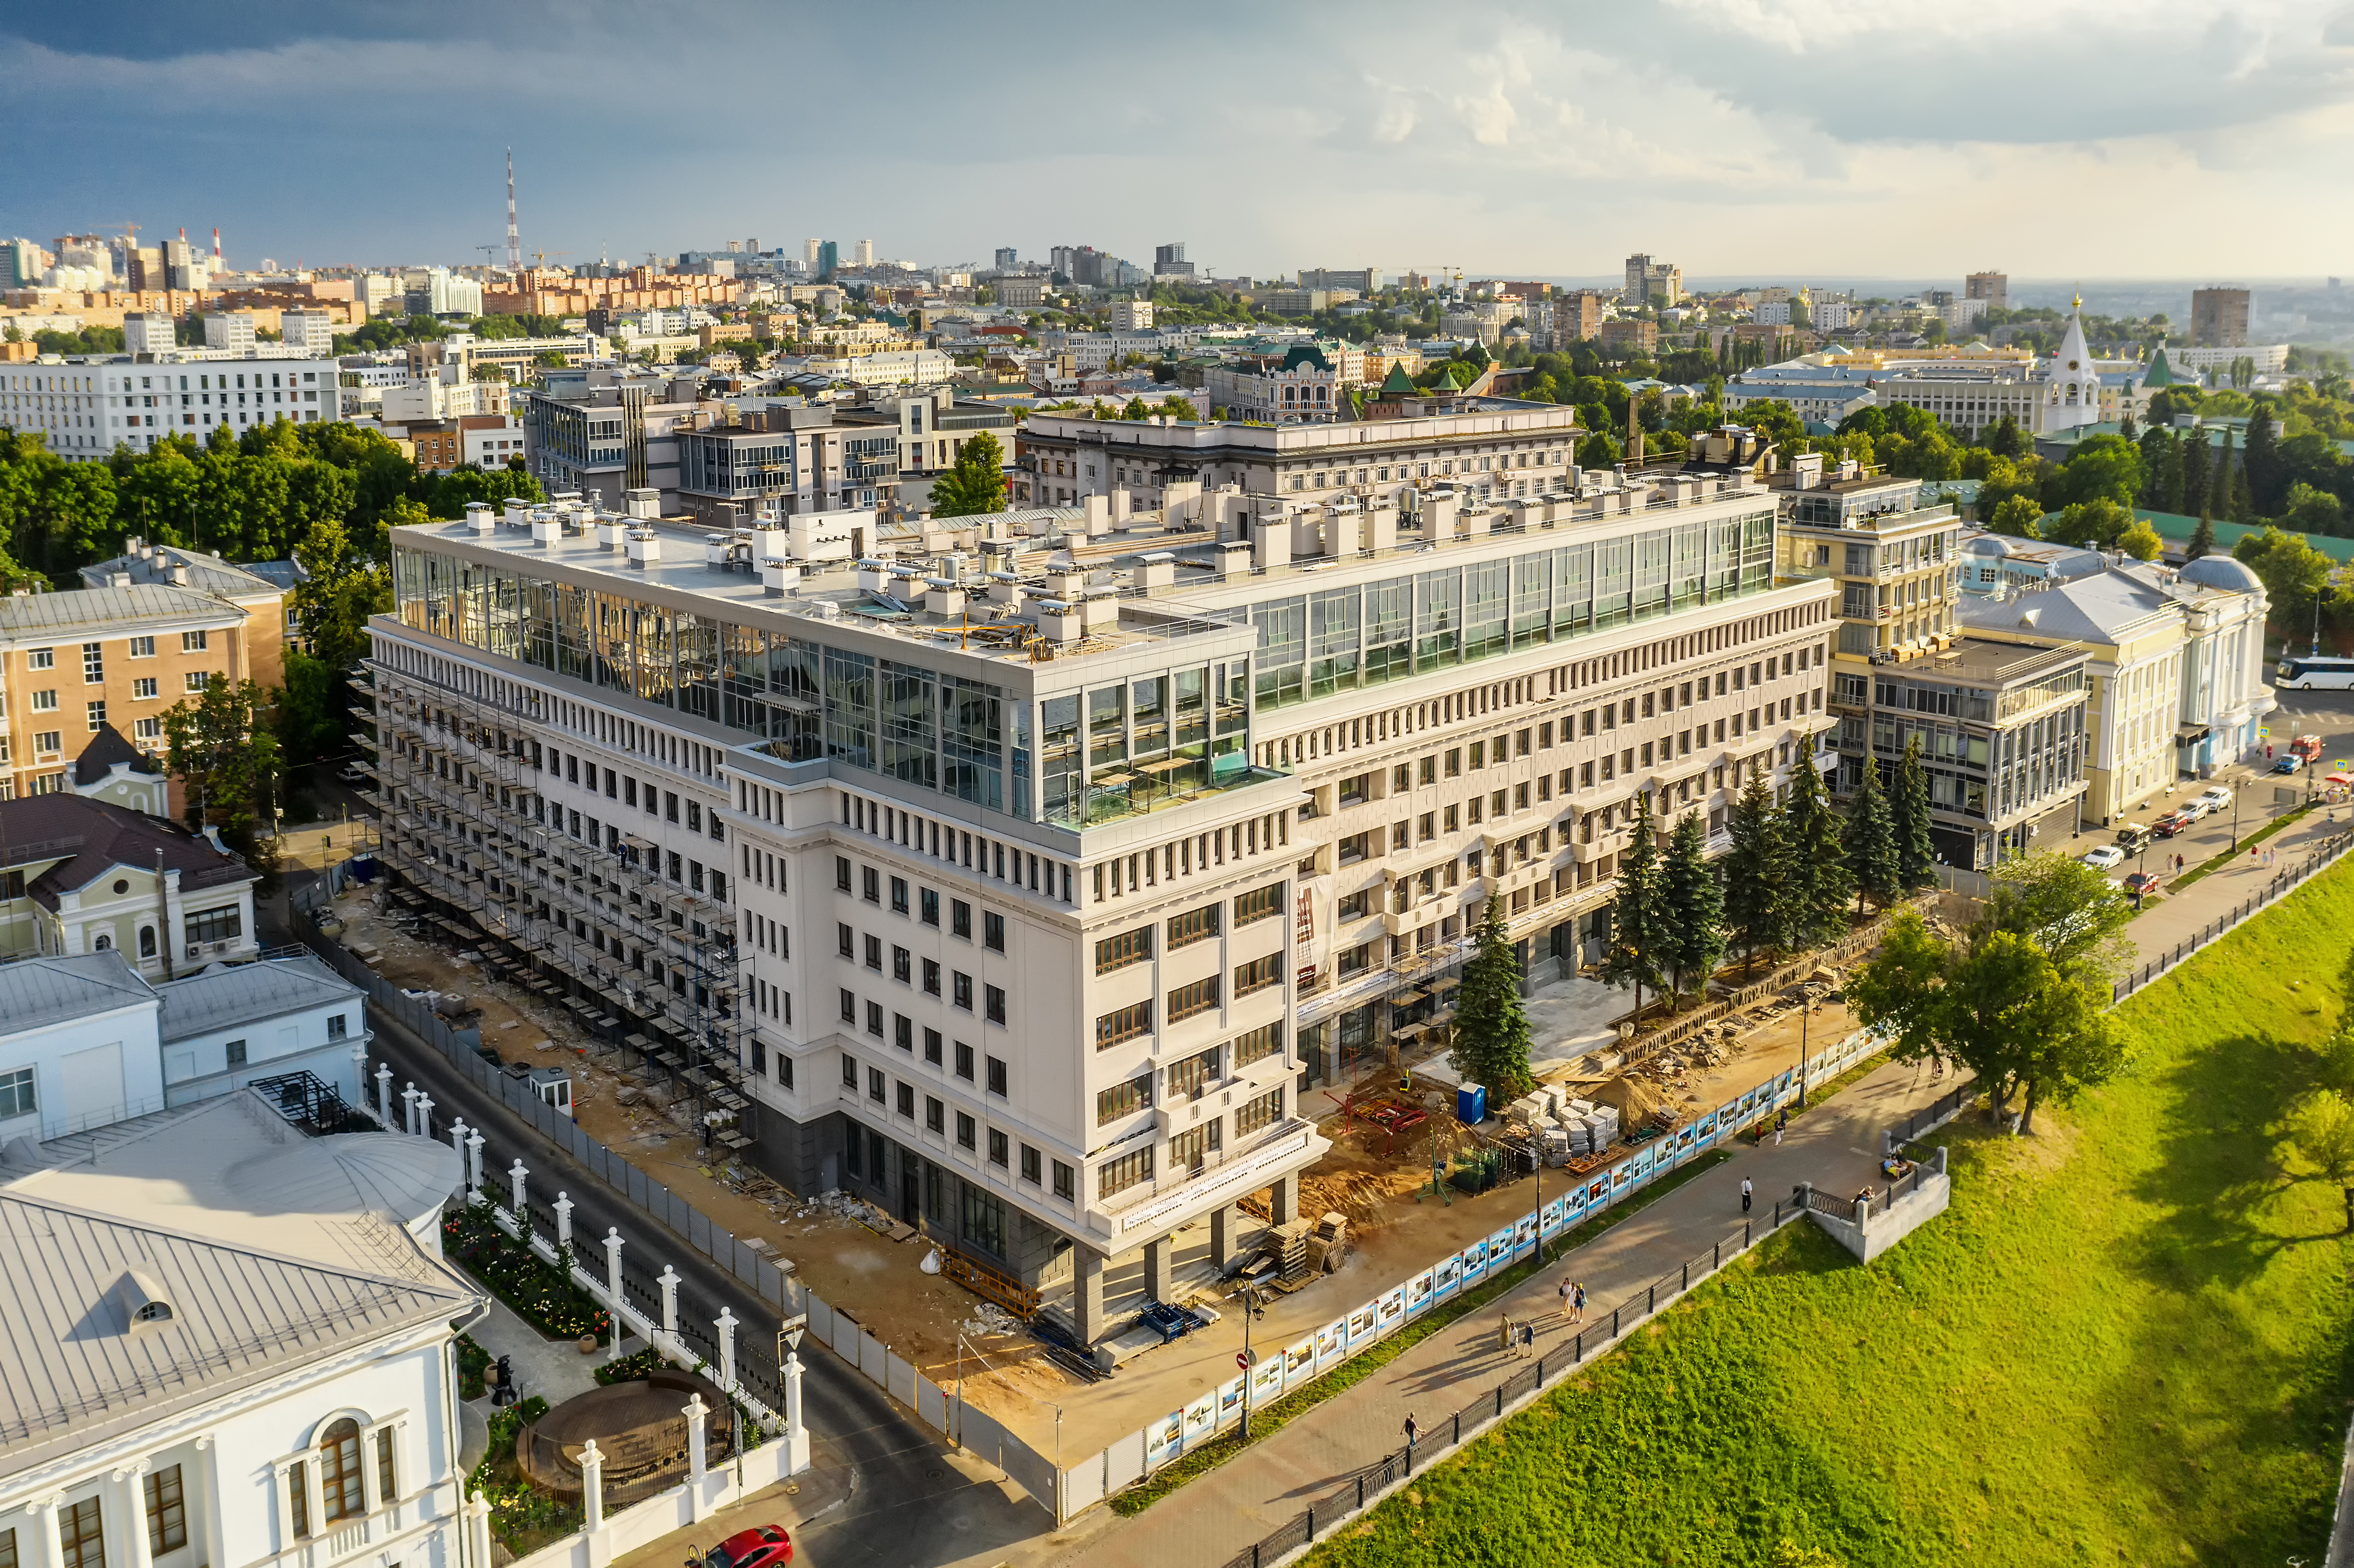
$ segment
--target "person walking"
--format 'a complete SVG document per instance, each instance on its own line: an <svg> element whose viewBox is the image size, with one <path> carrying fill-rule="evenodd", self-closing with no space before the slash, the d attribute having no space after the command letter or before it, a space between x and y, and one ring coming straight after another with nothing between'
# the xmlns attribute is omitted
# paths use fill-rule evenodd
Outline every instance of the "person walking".
<svg viewBox="0 0 2354 1568"><path fill-rule="evenodd" d="M1532 1359L1535 1330L1532 1321L1522 1323L1520 1330L1520 1347L1522 1359Z"/></svg>
<svg viewBox="0 0 2354 1568"><path fill-rule="evenodd" d="M1572 1299L1575 1288L1573 1280L1565 1274L1559 1282L1558 1292L1561 1302L1560 1313L1564 1320L1574 1319Z"/></svg>
<svg viewBox="0 0 2354 1568"><path fill-rule="evenodd" d="M1774 1139L1776 1148L1781 1146L1788 1118L1787 1107L1784 1107L1777 1110L1774 1128Z"/></svg>
<svg viewBox="0 0 2354 1568"><path fill-rule="evenodd" d="M1587 1300L1586 1287L1580 1282L1574 1288L1573 1298L1574 1314L1573 1321L1582 1324Z"/></svg>
<svg viewBox="0 0 2354 1568"><path fill-rule="evenodd" d="M1511 1323L1507 1311L1500 1310L1499 1333L1499 1349L1509 1353L1512 1343Z"/></svg>
<svg viewBox="0 0 2354 1568"><path fill-rule="evenodd" d="M1753 1185L1750 1178L1744 1177L1741 1184L1741 1202L1742 1211L1745 1215L1751 1212L1753 1202Z"/></svg>
<svg viewBox="0 0 2354 1568"><path fill-rule="evenodd" d="M1405 1416L1403 1428L1409 1457L1418 1438L1418 1424L1415 1415L1410 1411Z"/></svg>

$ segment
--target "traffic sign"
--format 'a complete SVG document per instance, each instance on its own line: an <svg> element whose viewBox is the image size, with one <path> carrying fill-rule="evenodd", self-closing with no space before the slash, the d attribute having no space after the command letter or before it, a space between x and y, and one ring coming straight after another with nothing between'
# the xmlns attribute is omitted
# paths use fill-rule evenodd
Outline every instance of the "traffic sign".
<svg viewBox="0 0 2354 1568"><path fill-rule="evenodd" d="M779 1338L792 1351L797 1351L808 1323L807 1313L802 1313L780 1321L779 1329Z"/></svg>
<svg viewBox="0 0 2354 1568"><path fill-rule="evenodd" d="M1247 1372L1251 1368L1251 1361L1247 1351L1237 1351L1235 1358L1238 1368Z"/></svg>

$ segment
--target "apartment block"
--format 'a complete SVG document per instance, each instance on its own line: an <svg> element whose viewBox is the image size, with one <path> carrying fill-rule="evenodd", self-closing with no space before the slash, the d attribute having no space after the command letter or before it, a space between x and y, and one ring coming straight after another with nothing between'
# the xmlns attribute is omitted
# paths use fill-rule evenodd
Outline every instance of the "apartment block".
<svg viewBox="0 0 2354 1568"><path fill-rule="evenodd" d="M1500 897L1527 953L1582 958L1598 946L1637 795L1716 827L1746 777L1819 765L1836 586L1776 576L1775 497L1740 468L1635 480L1554 461L1577 434L1566 410L1522 408L1304 431L1036 418L1023 431L1040 455L1092 434L1092 506L981 520L944 554L833 563L796 555L790 527L714 535L557 506L396 531L397 614L373 622L379 778L402 891L457 913L700 1072L741 1153L800 1192L845 1186L1100 1334L1127 1293L1165 1294L1176 1230L1204 1221L1221 1263L1242 1246L1241 1198L1261 1192L1278 1222L1297 1213L1296 1178L1326 1147L1297 1103L1303 1086L1421 1019L1486 900ZM1172 456L1182 440L1195 471L1114 526L1107 495L1131 447ZM1412 470L1472 461L1459 480Z"/></svg>
<svg viewBox="0 0 2354 1568"><path fill-rule="evenodd" d="M2239 347L2249 343L2250 291L2242 287L2210 286L2193 291L2191 303L2192 345L2203 347Z"/></svg>
<svg viewBox="0 0 2354 1568"><path fill-rule="evenodd" d="M0 423L46 436L49 450L70 461L101 461L119 445L143 450L174 429L201 440L217 425L239 430L282 418L297 422L334 421L340 417L336 367L332 362L302 357L208 357L205 350L135 355L52 357L0 369Z"/></svg>

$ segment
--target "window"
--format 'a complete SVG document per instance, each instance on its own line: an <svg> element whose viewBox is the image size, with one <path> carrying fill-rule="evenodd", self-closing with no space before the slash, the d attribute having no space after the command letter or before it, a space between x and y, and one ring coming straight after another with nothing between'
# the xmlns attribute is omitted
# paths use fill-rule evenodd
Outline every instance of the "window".
<svg viewBox="0 0 2354 1568"><path fill-rule="evenodd" d="M890 906L893 913L904 916L909 914L909 885L906 879L895 876L890 879Z"/></svg>
<svg viewBox="0 0 2354 1568"><path fill-rule="evenodd" d="M37 1107L34 1068L27 1067L0 1074L0 1120L34 1114Z"/></svg>
<svg viewBox="0 0 2354 1568"><path fill-rule="evenodd" d="M1279 1086L1246 1103L1235 1114L1235 1131L1238 1138L1245 1137L1283 1119L1284 1088Z"/></svg>
<svg viewBox="0 0 2354 1568"><path fill-rule="evenodd" d="M34 670L47 670L54 668L54 650L50 648L37 648L27 651L27 668Z"/></svg>
<svg viewBox="0 0 2354 1568"><path fill-rule="evenodd" d="M1220 935L1222 906L1212 904L1171 917L1167 924L1168 945L1172 951L1196 941Z"/></svg>
<svg viewBox="0 0 2354 1568"><path fill-rule="evenodd" d="M912 1020L904 1014L894 1014L894 1041L897 1048L912 1054L914 1042Z"/></svg>
<svg viewBox="0 0 2354 1568"><path fill-rule="evenodd" d="M137 738L144 740L155 740L163 737L162 722L159 717L142 717L134 720L134 731ZM0 760L5 760L5 751L0 751Z"/></svg>
<svg viewBox="0 0 2354 1568"><path fill-rule="evenodd" d="M974 1118L970 1114L960 1111L956 1118L956 1140L959 1147L968 1150L975 1149L977 1127Z"/></svg>
<svg viewBox="0 0 2354 1568"><path fill-rule="evenodd" d="M988 1133L988 1158L991 1164L1005 1168L1010 1162L1010 1140L1004 1132L992 1128Z"/></svg>
<svg viewBox="0 0 2354 1568"><path fill-rule="evenodd" d="M1170 1140L1170 1165L1173 1171L1182 1170L1198 1175L1205 1165L1208 1153L1218 1150L1222 1146L1223 1120L1219 1119L1172 1136Z"/></svg>
<svg viewBox="0 0 2354 1568"><path fill-rule="evenodd" d="M1032 1185L1038 1185L1042 1180L1042 1151L1032 1146L1025 1144L1021 1147L1020 1172L1022 1180Z"/></svg>
<svg viewBox="0 0 2354 1568"><path fill-rule="evenodd" d="M1060 1160L1052 1161L1053 1175L1053 1191L1055 1197L1066 1201L1074 1201L1076 1189L1076 1172L1074 1168Z"/></svg>
<svg viewBox="0 0 2354 1568"><path fill-rule="evenodd" d="M1007 1023L1006 995L1002 988L992 985L984 986L984 1018L991 1023L1002 1026Z"/></svg>
<svg viewBox="0 0 2354 1568"><path fill-rule="evenodd" d="M1170 992L1167 999L1168 1019L1172 1023L1214 1009L1219 1005L1220 986L1218 978L1214 976L1181 987Z"/></svg>
<svg viewBox="0 0 2354 1568"><path fill-rule="evenodd" d="M395 1431L388 1426L376 1433L377 1490L379 1506L387 1505L398 1498Z"/></svg>
<svg viewBox="0 0 2354 1568"><path fill-rule="evenodd" d="M1337 918L1343 922L1362 919L1368 914L1370 906L1370 893L1366 889L1341 896L1337 906Z"/></svg>
<svg viewBox="0 0 2354 1568"><path fill-rule="evenodd" d="M864 965L870 969L878 972L882 970L882 945L880 938L870 934L864 937Z"/></svg>
<svg viewBox="0 0 2354 1568"><path fill-rule="evenodd" d="M971 976L956 971L952 976L952 1003L957 1007L969 1012L973 1007Z"/></svg>
<svg viewBox="0 0 2354 1568"><path fill-rule="evenodd" d="M895 946L892 950L892 977L897 983L907 984L912 982L913 957L909 949Z"/></svg>
<svg viewBox="0 0 2354 1568"><path fill-rule="evenodd" d="M941 967L936 959L925 959L922 962L922 988L925 993L937 997L941 994Z"/></svg>
<svg viewBox="0 0 2354 1568"><path fill-rule="evenodd" d="M1103 1050L1151 1033L1152 1006L1146 1000L1099 1016L1096 1025L1097 1049Z"/></svg>
<svg viewBox="0 0 2354 1568"><path fill-rule="evenodd" d="M86 720L88 731L94 733L105 726L107 720L107 705L103 700L86 703Z"/></svg>
<svg viewBox="0 0 2354 1568"><path fill-rule="evenodd" d="M885 1103L886 1095L886 1075L879 1069L869 1066L867 1070L867 1099L877 1105Z"/></svg>
<svg viewBox="0 0 2354 1568"><path fill-rule="evenodd" d="M104 676L102 645L98 642L89 642L82 645L82 662L84 673L85 683L103 683Z"/></svg>
<svg viewBox="0 0 2354 1568"><path fill-rule="evenodd" d="M346 1016L341 1013L329 1016L327 1022L327 1037L331 1040L336 1040L347 1037L348 1020Z"/></svg>
<svg viewBox="0 0 2354 1568"><path fill-rule="evenodd" d="M151 1471L143 1479L151 1554L157 1555L179 1549L187 1543L186 1508L181 1466L174 1465Z"/></svg>
<svg viewBox="0 0 2354 1568"><path fill-rule="evenodd" d="M1115 1160L1108 1160L1098 1167L1098 1196L1105 1199L1152 1178L1154 1150L1149 1147Z"/></svg>
<svg viewBox="0 0 2354 1568"><path fill-rule="evenodd" d="M865 902L880 904L880 874L877 869L873 867L861 867L863 896Z"/></svg>
<svg viewBox="0 0 2354 1568"><path fill-rule="evenodd" d="M938 1098L928 1097L926 1102L926 1127L928 1131L936 1135L943 1133L945 1126L945 1109L943 1102Z"/></svg>
<svg viewBox="0 0 2354 1568"><path fill-rule="evenodd" d="M855 934L849 925L837 923L837 945L839 957L844 959L855 960Z"/></svg>
<svg viewBox="0 0 2354 1568"><path fill-rule="evenodd" d="M843 1086L855 1089L858 1083L857 1063L854 1057L846 1055L842 1060L842 1077Z"/></svg>
<svg viewBox="0 0 2354 1568"><path fill-rule="evenodd" d="M184 674L184 691L192 694L201 694L207 691L209 682L213 677L209 673L199 671L189 671Z"/></svg>
<svg viewBox="0 0 2354 1568"><path fill-rule="evenodd" d="M208 631L202 630L182 632L181 644L183 652L203 652L207 649Z"/></svg>
<svg viewBox="0 0 2354 1568"><path fill-rule="evenodd" d="M156 699L159 695L159 683L155 677L136 678L133 683L134 698L140 700L148 700Z"/></svg>
<svg viewBox="0 0 2354 1568"><path fill-rule="evenodd" d="M1102 975L1152 958L1152 928L1148 926L1098 940L1096 944L1096 974Z"/></svg>
<svg viewBox="0 0 2354 1568"><path fill-rule="evenodd" d="M1002 953L1005 951L1005 925L1003 916L996 912L983 911L983 945L987 949Z"/></svg>
<svg viewBox="0 0 2354 1568"><path fill-rule="evenodd" d="M865 1005L865 1032L870 1035L878 1039L884 1037L884 1011L879 1003L869 1001Z"/></svg>
<svg viewBox="0 0 2354 1568"><path fill-rule="evenodd" d="M972 1081L975 1075L975 1055L972 1046L959 1041L954 1046L954 1071L956 1075L967 1081Z"/></svg>
<svg viewBox="0 0 2354 1568"><path fill-rule="evenodd" d="M322 1436L319 1446L323 1510L325 1522L332 1523L364 1513L365 1506L358 1426L346 1417L333 1424Z"/></svg>
<svg viewBox="0 0 2354 1568"><path fill-rule="evenodd" d="M940 899L937 890L927 887L920 890L919 898L920 919L926 924L937 927L940 923Z"/></svg>
<svg viewBox="0 0 2354 1568"><path fill-rule="evenodd" d="M1003 1202L977 1188L967 1184L963 1190L963 1235L967 1242L991 1254L1002 1256L1005 1249L1004 1237L1005 1212Z"/></svg>
<svg viewBox="0 0 2354 1568"><path fill-rule="evenodd" d="M837 856L834 861L835 872L835 885L838 892L850 893L853 889L851 863L845 858Z"/></svg>
<svg viewBox="0 0 2354 1568"><path fill-rule="evenodd" d="M96 1496L63 1505L57 1510L62 1555L62 1568L106 1568L101 1498ZM306 1499L298 1489L297 1516L297 1533L307 1533Z"/></svg>
<svg viewBox="0 0 2354 1568"><path fill-rule="evenodd" d="M849 990L845 989L839 991L840 1022L854 1025L857 1018L857 1007L854 993Z"/></svg>
<svg viewBox="0 0 2354 1568"><path fill-rule="evenodd" d="M1221 1047L1213 1047L1206 1051L1172 1064L1168 1068L1168 1098L1172 1101L1190 1099L1199 1095L1204 1086L1217 1078Z"/></svg>
<svg viewBox="0 0 2354 1568"><path fill-rule="evenodd" d="M58 709L58 693L53 689L36 690L32 694L32 708L37 712L55 712Z"/></svg>
<svg viewBox="0 0 2354 1568"><path fill-rule="evenodd" d="M1280 1053L1283 1047L1284 1025L1280 1021L1244 1034L1233 1043L1233 1065L1237 1071L1262 1059Z"/></svg>
<svg viewBox="0 0 2354 1568"><path fill-rule="evenodd" d="M1283 885L1276 883L1236 896L1235 900L1235 922L1238 927L1260 919L1281 915L1283 906Z"/></svg>
<svg viewBox="0 0 2354 1568"><path fill-rule="evenodd" d="M1237 967L1235 972L1234 996L1239 998L1281 983L1281 958L1279 954L1272 954Z"/></svg>
<svg viewBox="0 0 2354 1568"><path fill-rule="evenodd" d="M225 1048L226 1064L231 1067L245 1065L248 1060L248 1043L243 1038L227 1042Z"/></svg>
<svg viewBox="0 0 2354 1568"><path fill-rule="evenodd" d="M186 939L190 942L211 942L235 939L242 934L241 912L239 906L233 905L189 914L186 918Z"/></svg>
<svg viewBox="0 0 2354 1568"><path fill-rule="evenodd" d="M951 916L951 935L970 941L971 936L971 910L970 905L960 900L952 900L950 907Z"/></svg>
<svg viewBox="0 0 2354 1568"><path fill-rule="evenodd" d="M129 656L133 658L153 658L155 652L154 636L139 636L129 639Z"/></svg>
<svg viewBox="0 0 2354 1568"><path fill-rule="evenodd" d="M987 1068L986 1089L989 1094L1002 1097L1008 1094L1008 1065L1004 1060L990 1055L986 1060Z"/></svg>
<svg viewBox="0 0 2354 1568"><path fill-rule="evenodd" d="M897 1114L905 1118L912 1118L914 1113L914 1087L903 1081L896 1085Z"/></svg>
<svg viewBox="0 0 2354 1568"><path fill-rule="evenodd" d="M942 1063L943 1039L938 1029L927 1028L924 1032L924 1059L929 1065L937 1066Z"/></svg>

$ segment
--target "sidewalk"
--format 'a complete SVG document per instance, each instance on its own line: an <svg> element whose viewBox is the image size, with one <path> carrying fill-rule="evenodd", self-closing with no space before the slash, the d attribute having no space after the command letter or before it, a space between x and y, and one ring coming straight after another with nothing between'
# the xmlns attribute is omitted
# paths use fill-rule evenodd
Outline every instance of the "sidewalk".
<svg viewBox="0 0 2354 1568"><path fill-rule="evenodd" d="M1877 1177L1880 1131L1954 1086L1911 1065L1891 1063L1845 1090L1827 1106L1795 1118L1782 1146L1735 1147L1734 1157L1631 1216L1503 1298L1435 1333L1348 1391L1289 1423L1278 1434L1129 1520L1097 1508L1062 1531L988 1561L1011 1564L1087 1563L1089 1568L1185 1568L1226 1561L1298 1514L1307 1501L1397 1447L1409 1409L1427 1423L1460 1406L1517 1365L1497 1344L1498 1312L1537 1322L1539 1352L1549 1353L1567 1338L1555 1288L1565 1272L1586 1285L1593 1308L1606 1308L1740 1228L1739 1184L1752 1179L1759 1208L1766 1214L1802 1180L1841 1192Z"/></svg>
<svg viewBox="0 0 2354 1568"><path fill-rule="evenodd" d="M2354 814L2346 808L2321 807L2254 848L2253 859L2244 849L2234 861L2194 883L2178 895L2161 887L2161 899L2126 927L2137 951L2137 965L2170 956L2179 944L2194 939L2211 923L2262 892L2275 878L2285 874L2306 857L2317 842L2345 830L2347 823L2334 818ZM2265 863L2264 851L2272 851L2271 863Z"/></svg>

